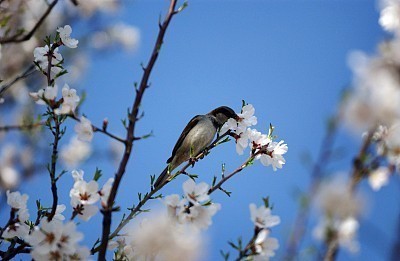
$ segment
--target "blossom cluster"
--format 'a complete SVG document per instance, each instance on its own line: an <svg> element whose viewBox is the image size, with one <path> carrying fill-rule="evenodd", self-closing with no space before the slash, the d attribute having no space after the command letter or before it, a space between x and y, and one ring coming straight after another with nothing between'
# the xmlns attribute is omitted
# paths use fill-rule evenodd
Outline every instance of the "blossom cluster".
<svg viewBox="0 0 400 261"><path fill-rule="evenodd" d="M23 238L27 236L30 228L25 222L29 220L29 211L27 207L27 201L29 197L26 193L22 195L19 191L13 192L7 191L7 203L12 209L16 216L16 219L9 224L5 229L3 233L3 238L8 238L19 237Z"/></svg>
<svg viewBox="0 0 400 261"><path fill-rule="evenodd" d="M251 219L257 229L257 235L254 244L255 253L254 260L262 261L267 261L271 257L275 256L275 250L279 248L279 244L277 239L269 237L270 232L270 228L275 226L279 224L280 220L279 216L275 216L271 214L271 209L264 205L257 207L254 203L250 204L250 209Z"/></svg>
<svg viewBox="0 0 400 261"><path fill-rule="evenodd" d="M367 132L372 134L372 142L376 143L377 153L377 159L371 166L368 176L368 180L373 190L378 190L389 182L390 175L399 168L400 158L399 150L400 146L399 136L400 114L400 54L399 50L400 44L400 2L395 0L381 0L380 5L381 9L379 23L385 31L391 34L389 38L380 44L378 53L374 55L367 55L361 52L355 52L349 56L349 63L354 75L353 83L354 87L352 91L345 100L342 107L342 115L348 126L353 130L360 132Z"/></svg>
<svg viewBox="0 0 400 261"><path fill-rule="evenodd" d="M29 220L29 212L27 206L28 194L21 195L19 191L13 192L7 191L7 204L11 207L12 211L17 217L13 220L10 219L9 225L3 230L2 238L11 239L17 237L23 240L32 247L31 255L33 259L38 260L87 260L90 254L89 248L77 245L83 238L83 234L76 231L76 225L71 221L64 224L62 222L65 218L61 213L66 209L65 205L58 205L54 216L50 222L45 215L38 221L39 225L33 225Z"/></svg>
<svg viewBox="0 0 400 261"><path fill-rule="evenodd" d="M114 250L114 260L181 260L182 258L186 260L201 260L203 242L203 238L198 230L192 229L193 227L183 225L176 222L166 215L160 214L145 219L135 226L129 229L126 235L115 240L109 242L108 248Z"/></svg>
<svg viewBox="0 0 400 261"><path fill-rule="evenodd" d="M357 240L357 233L359 225L357 218L362 210L363 201L361 197L351 192L348 187L347 182L340 175L337 178L326 182L321 185L320 186L315 197L316 199L316 205L323 215L318 224L314 229L313 234L316 239L326 242L334 235L337 240L339 245L347 249L351 252L357 252L359 249L359 244Z"/></svg>
<svg viewBox="0 0 400 261"><path fill-rule="evenodd" d="M274 138L272 134L273 130L272 125L268 134L263 134L255 129L249 128L257 124L257 119L254 115L255 109L250 103L242 107L241 113L238 114L239 120L231 118L223 125L220 131L221 134L225 133L229 130L233 132L236 140L236 150L239 155L242 155L244 151L247 147L250 147L250 153L265 166L272 166L274 171L281 167L285 164L285 160L283 156L287 151L288 147L283 140L277 142L273 141Z"/></svg>
<svg viewBox="0 0 400 261"><path fill-rule="evenodd" d="M70 191L70 195L71 199L70 203L73 209L75 215L76 215L83 220L87 221L98 212L99 208L96 204L100 199L102 207L107 207L107 202L114 179L110 177L101 189L99 189L99 185L97 181L93 180L87 182L83 179L84 173L82 170L73 170L72 175L74 182L73 188Z"/></svg>
<svg viewBox="0 0 400 261"><path fill-rule="evenodd" d="M212 223L212 218L221 207L220 204L211 202L208 192L210 187L204 182L197 184L192 180L190 179L183 183L184 198L182 198L177 194L166 196L164 201L168 208L168 212L171 218L172 218L181 224L189 224L198 229L207 229Z"/></svg>

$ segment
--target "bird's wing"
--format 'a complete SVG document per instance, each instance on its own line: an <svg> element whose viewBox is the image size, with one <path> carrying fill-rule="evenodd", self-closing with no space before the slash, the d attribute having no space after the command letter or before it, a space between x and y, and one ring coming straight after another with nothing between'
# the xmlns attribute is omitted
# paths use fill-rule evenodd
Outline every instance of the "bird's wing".
<svg viewBox="0 0 400 261"><path fill-rule="evenodd" d="M167 160L167 163L170 163L174 157L178 149L179 149L187 135L194 126L199 122L202 117L205 117L202 115L197 115L191 119L182 132L175 145L173 149L171 157Z"/></svg>

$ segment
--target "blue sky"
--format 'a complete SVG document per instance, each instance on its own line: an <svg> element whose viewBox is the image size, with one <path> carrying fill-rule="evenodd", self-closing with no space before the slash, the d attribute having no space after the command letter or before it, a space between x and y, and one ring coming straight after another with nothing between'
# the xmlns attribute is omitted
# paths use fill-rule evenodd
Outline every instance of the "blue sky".
<svg viewBox="0 0 400 261"><path fill-rule="evenodd" d="M278 261L284 253L286 240L297 210L298 197L296 191L306 191L309 183L309 172L300 158L306 152L315 158L326 126L326 119L334 112L342 90L351 83L351 73L346 63L347 55L353 50L361 50L371 53L385 36L378 24L377 4L372 1L255 1L205 1L189 1L189 7L173 18L151 78L151 86L146 93L141 106L146 115L138 124L138 134L154 133L154 137L137 142L117 199L118 204L124 209L137 201L137 192L147 192L150 174L157 174L161 172L181 131L193 115L205 113L220 105L227 105L239 111L242 99L254 105L258 119L257 129L266 133L269 122L276 126L276 134L288 144L287 164L276 172L257 163L227 183L224 187L233 192L231 199L222 193L215 193L212 197L214 201L222 204L222 210L218 212L208 233L210 240L207 260L220 260L219 250L231 250L226 242L243 236L244 241L250 239L253 231L248 205L252 203L262 204L261 197L269 196L274 204L273 212L281 217L282 223L272 231L272 236L279 239L281 246L277 253ZM95 58L82 81L76 87L87 92L87 100L80 110L98 126L106 116L109 120L109 130L125 136L120 122L134 98L133 84L141 78L140 62L147 62L157 34L159 14L165 14L169 1L142 1L125 1L125 8L113 18L138 27L141 32L140 46L136 53L128 55L122 51ZM357 255L350 255L345 251L340 251L338 260L375 260L387 258L390 250L399 211L398 204L392 200L398 198L398 180L392 180L391 184L374 195L364 181L360 187L368 196L369 210L360 223L361 252ZM227 171L235 169L246 158L236 154L233 142L217 147L207 158L196 165L192 172L200 175L199 181L211 182L213 175L219 175L222 163L226 163ZM337 147L341 148L342 156L328 167L329 171L348 171L351 166L351 157L357 149L359 140L341 128ZM101 214L87 223L79 226L87 235L85 243L90 247L100 234ZM115 167L103 160L92 160L81 167L91 176L97 166L104 170L103 183L115 173ZM163 194L182 193L181 185L187 178L181 177L164 189ZM73 179L65 176L65 183L60 189L65 204L69 204L68 194ZM105 149L108 139L96 133L94 143L99 152ZM316 243L308 234L303 245L304 249ZM30 188L38 188L42 182L37 179L30 184ZM46 202L50 191L38 192ZM153 206L161 206L161 202L153 202ZM118 221L120 213L113 216Z"/></svg>

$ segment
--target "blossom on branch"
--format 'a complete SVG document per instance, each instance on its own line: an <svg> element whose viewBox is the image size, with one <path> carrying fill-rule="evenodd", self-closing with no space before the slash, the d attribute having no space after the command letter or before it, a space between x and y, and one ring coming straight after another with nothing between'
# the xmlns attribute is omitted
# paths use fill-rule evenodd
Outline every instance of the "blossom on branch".
<svg viewBox="0 0 400 261"><path fill-rule="evenodd" d="M183 183L183 189L186 199L193 204L200 204L200 202L203 202L209 200L208 189L209 191L209 185L204 182L197 184L191 179L189 179Z"/></svg>
<svg viewBox="0 0 400 261"><path fill-rule="evenodd" d="M67 166L72 168L78 166L78 164L87 159L90 155L92 151L90 143L84 142L78 139L77 136L73 136L70 140L70 142L62 147L60 151L60 155L62 160L64 161Z"/></svg>
<svg viewBox="0 0 400 261"><path fill-rule="evenodd" d="M46 72L47 73L46 71L49 65L49 58L48 58L51 54L51 58L50 71L55 75L56 75L62 71L62 68L58 66L62 61L63 60L62 55L58 52L58 48L56 48L52 51L47 44L46 46L42 47L36 47L34 50L34 61L38 63L40 67L40 69Z"/></svg>
<svg viewBox="0 0 400 261"><path fill-rule="evenodd" d="M36 103L42 105L46 105L48 101L53 101L56 99L58 91L58 86L56 85L54 86L47 86L46 88L42 89L41 89L37 92L30 92L29 94Z"/></svg>
<svg viewBox="0 0 400 261"><path fill-rule="evenodd" d="M66 83L62 89L62 91L63 101L61 105L61 108L55 110L56 114L74 114L75 110L78 105L80 101L80 97L76 94L76 90L69 87Z"/></svg>
<svg viewBox="0 0 400 261"><path fill-rule="evenodd" d="M26 237L26 241L33 247L31 254L34 260L61 260L70 259L70 256L75 255L78 249L78 242L83 239L83 234L77 231L76 230L76 226L72 221L64 224L57 220L48 221L47 219L42 219L40 227L36 227L30 235Z"/></svg>
<svg viewBox="0 0 400 261"><path fill-rule="evenodd" d="M80 122L75 125L75 131L79 140L89 142L93 139L93 128L90 120L83 116L81 116Z"/></svg>
<svg viewBox="0 0 400 261"><path fill-rule="evenodd" d="M255 253L258 255L255 255L253 260L256 261L268 261L270 257L271 257L275 256L275 252L279 247L279 243L277 239L268 237L270 232L268 229L262 229L258 234L254 243L255 249Z"/></svg>
<svg viewBox="0 0 400 261"><path fill-rule="evenodd" d="M27 208L27 201L29 197L27 194L20 195L22 194L18 191L14 192L10 192L9 190L6 192L7 196L7 204L12 208L16 210L25 209Z"/></svg>
<svg viewBox="0 0 400 261"><path fill-rule="evenodd" d="M63 26L65 27L59 27L57 30L58 34L59 33L62 43L66 46L70 48L76 48L78 44L79 41L73 38L71 38L72 29L71 26L67 25Z"/></svg>
<svg viewBox="0 0 400 261"><path fill-rule="evenodd" d="M129 248L123 247L128 260L183 260L198 260L201 253L202 239L200 234L186 226L180 225L164 215L158 215L144 220L138 225L128 232L128 238L130 239Z"/></svg>
<svg viewBox="0 0 400 261"><path fill-rule="evenodd" d="M70 191L70 195L71 199L70 203L74 210L74 213L80 218L87 221L98 212L98 206L94 205L96 203L100 200L99 186L97 182L94 180L87 182L83 179L83 170L75 170L71 173L75 181L73 187Z"/></svg>
<svg viewBox="0 0 400 261"><path fill-rule="evenodd" d="M107 205L108 199L114 182L114 178L109 178L105 184L104 184L102 188L99 192L101 199L101 205L104 207L108 206Z"/></svg>
<svg viewBox="0 0 400 261"><path fill-rule="evenodd" d="M212 223L212 218L221 207L221 205L217 203L211 203L208 193L209 185L205 183L196 184L193 180L189 179L183 185L185 196L182 200L177 194L166 196L163 202L167 205L169 217L181 224L192 225L193 228L198 229L207 229Z"/></svg>
<svg viewBox="0 0 400 261"><path fill-rule="evenodd" d="M271 214L271 209L263 205L258 208L257 207L254 203L253 203L249 205L251 217L251 219L255 226L259 228L264 229L270 228L279 224L280 220L279 216L275 216Z"/></svg>

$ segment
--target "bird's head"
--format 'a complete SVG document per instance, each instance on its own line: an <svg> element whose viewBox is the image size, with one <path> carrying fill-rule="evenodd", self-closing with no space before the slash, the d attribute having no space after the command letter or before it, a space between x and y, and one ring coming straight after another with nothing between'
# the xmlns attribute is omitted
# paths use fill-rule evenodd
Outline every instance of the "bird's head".
<svg viewBox="0 0 400 261"><path fill-rule="evenodd" d="M224 106L222 106L215 109L208 113L208 115L210 115L214 116L220 128L229 118L233 118L238 121L239 117L230 107Z"/></svg>

